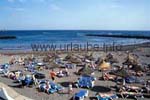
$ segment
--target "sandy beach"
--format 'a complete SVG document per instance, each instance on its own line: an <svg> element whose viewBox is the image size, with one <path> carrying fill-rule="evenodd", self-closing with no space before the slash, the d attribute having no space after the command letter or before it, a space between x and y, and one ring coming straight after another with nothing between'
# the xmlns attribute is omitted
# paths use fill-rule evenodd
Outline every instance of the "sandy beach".
<svg viewBox="0 0 150 100"><path fill-rule="evenodd" d="M69 94L67 92L63 94L59 93L49 94L43 93L45 92L40 92L38 91L36 86L31 87L33 88L28 87L20 88L17 83L13 82L15 81L5 77L4 76L2 73L0 76L0 82L5 84L8 87L12 89L18 93L19 94L34 100L71 100L71 99L74 95L74 94L80 90L88 90L89 92L89 96L84 100L96 100L95 95L98 92L93 89L81 88L73 88L73 93ZM147 47L143 45L143 47L142 48L140 43L139 46L137 44L135 49L132 49L130 46L126 47L125 46L126 50L118 51L105 52L101 51L97 52L92 52L95 59L99 58L97 57L103 58L109 53L113 54L115 59L116 57L118 61L119 62L115 65L121 66L127 56L127 52L126 54L127 49L132 54L137 56L138 58L138 63L142 64L143 65L148 65L150 60L150 48ZM12 57L12 56L16 58L23 57L27 57L32 55L40 61L45 57L47 53L43 53L27 52L26 53L22 52L19 53L15 52L16 53L8 52L1 51L0 60L0 64L2 64L9 63ZM67 77L58 78L57 76L55 82L59 84L65 88L65 91L69 90L68 89L68 82L77 81L77 79L81 76L74 74L74 73L82 67L78 67L75 69L69 69L69 71L70 75ZM109 81L99 80L100 77L102 77L102 72L96 70L93 76L97 78L97 79L95 82L95 86L108 87L113 87L117 84L115 82L111 81ZM25 69L23 65L16 64L12 64L9 70L12 71L17 70L21 70L26 74L32 74L29 72L25 71ZM44 69L41 71L38 72L45 74L46 75L46 79L50 79L49 75L49 71L51 70ZM68 54L66 53L60 53L59 56L63 58L64 57ZM73 53L73 54L77 55L81 55L85 53L83 52L81 53ZM58 68L53 69L57 72L58 70L59 72L59 68ZM142 100L150 100L147 98L142 98L144 99L139 99ZM148 76L142 78L149 78L149 76ZM9 95L10 93L11 95L10 91L7 91ZM119 98L119 100L123 100L125 99ZM24 99L19 99L22 100L26 100ZM17 100L16 98L15 100Z"/></svg>

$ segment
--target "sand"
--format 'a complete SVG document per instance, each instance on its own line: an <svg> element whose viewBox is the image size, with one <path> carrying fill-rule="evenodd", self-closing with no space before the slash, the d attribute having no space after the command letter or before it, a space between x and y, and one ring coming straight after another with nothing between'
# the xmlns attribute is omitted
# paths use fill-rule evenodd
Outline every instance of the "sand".
<svg viewBox="0 0 150 100"><path fill-rule="evenodd" d="M51 94L48 95L48 94L42 92L38 92L36 89L36 87L31 88L27 87L22 88L18 88L16 83L14 83L14 81L10 79L3 77L3 75L0 75L0 84L4 83L6 88L7 87L10 89L7 89L8 94L12 95L11 92L11 91L16 91L17 96L18 95L24 96L28 98L28 99L25 100L31 99L36 100L70 100L74 94L75 93L82 89L80 88L74 88L74 90L72 94L61 94L57 93ZM150 55L150 48L142 47L133 50L129 49L130 50L132 51L132 54L134 54L138 56L139 58L139 63L146 64L150 64L150 57L146 55ZM66 84L67 84L66 82L72 81L76 81L80 76L74 74L74 71L75 73L76 69L69 69L69 72L72 74L68 77L58 78L56 78L56 83L60 84L65 87L66 92L68 88L67 88ZM15 57L26 56L31 55L31 53L20 53L18 54L14 53L9 54L9 52L1 53L0 58L0 64L9 63L10 60L12 55ZM108 81L98 80L100 76L101 78L102 73L98 71L96 71L94 75L97 79L95 83L95 86L111 87L116 85L117 84L111 81ZM121 51L115 52L112 51L111 53L113 53L115 57L116 58L117 58L119 62L117 65L121 65L127 55L125 51ZM91 90L93 89L88 89L89 93L89 97L84 99L87 100L97 100L92 97L95 97L96 91ZM100 57L102 57L107 56L105 55L109 53L102 52L94 52L94 54L93 54L95 58ZM24 66L17 65L13 65L10 70L14 70L19 69L26 70L22 67ZM44 70L39 72L46 74L46 79L49 79L49 70ZM24 100L24 99L20 97L20 99L14 99L17 100ZM66 54L61 54L61 56L64 56ZM55 69L55 71L58 71L58 69ZM141 99L144 100L149 100L147 99ZM36 55L37 56L38 56L37 52ZM118 100L122 100L124 99L120 99ZM85 87L84 89L86 89ZM40 56L39 57L40 59Z"/></svg>

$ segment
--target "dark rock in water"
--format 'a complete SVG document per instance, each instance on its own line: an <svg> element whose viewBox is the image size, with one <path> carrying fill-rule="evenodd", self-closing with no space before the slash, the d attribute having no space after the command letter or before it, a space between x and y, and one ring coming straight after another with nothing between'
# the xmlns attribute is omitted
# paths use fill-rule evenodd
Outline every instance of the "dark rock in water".
<svg viewBox="0 0 150 100"><path fill-rule="evenodd" d="M146 36L132 35L116 35L110 34L112 35L108 34L87 34L84 36L88 36L101 37L108 37L121 38L130 38L143 39L150 39L150 36Z"/></svg>
<svg viewBox="0 0 150 100"><path fill-rule="evenodd" d="M16 39L18 37L14 36L0 36L0 39Z"/></svg>

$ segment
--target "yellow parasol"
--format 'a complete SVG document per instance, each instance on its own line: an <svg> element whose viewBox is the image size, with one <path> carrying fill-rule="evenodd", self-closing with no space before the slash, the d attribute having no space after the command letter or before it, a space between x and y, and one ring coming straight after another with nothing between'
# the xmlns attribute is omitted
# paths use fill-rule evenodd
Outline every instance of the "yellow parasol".
<svg viewBox="0 0 150 100"><path fill-rule="evenodd" d="M108 70L112 67L111 66L109 62L105 62L104 59L101 64L99 66L99 70L104 70L102 71L106 70Z"/></svg>

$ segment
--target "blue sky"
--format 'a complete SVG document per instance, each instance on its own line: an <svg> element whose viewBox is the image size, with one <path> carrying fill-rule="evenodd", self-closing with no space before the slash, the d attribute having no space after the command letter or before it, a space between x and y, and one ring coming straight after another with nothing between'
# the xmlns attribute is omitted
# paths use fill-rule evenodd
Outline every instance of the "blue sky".
<svg viewBox="0 0 150 100"><path fill-rule="evenodd" d="M22 30L43 29L75 29L108 30L150 30L150 0L0 0L0 29L18 30Z"/></svg>

